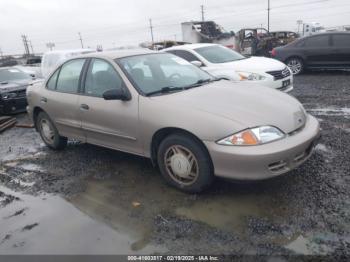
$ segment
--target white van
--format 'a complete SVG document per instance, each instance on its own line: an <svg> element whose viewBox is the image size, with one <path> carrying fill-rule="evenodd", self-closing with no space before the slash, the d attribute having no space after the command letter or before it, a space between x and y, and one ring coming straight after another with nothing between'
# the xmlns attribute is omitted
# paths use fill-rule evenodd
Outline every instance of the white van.
<svg viewBox="0 0 350 262"><path fill-rule="evenodd" d="M45 78L61 63L70 58L84 54L85 54L93 52L97 52L95 50L91 49L76 49L74 50L66 50L50 51L44 54L42 59L41 68L41 74L43 78Z"/></svg>

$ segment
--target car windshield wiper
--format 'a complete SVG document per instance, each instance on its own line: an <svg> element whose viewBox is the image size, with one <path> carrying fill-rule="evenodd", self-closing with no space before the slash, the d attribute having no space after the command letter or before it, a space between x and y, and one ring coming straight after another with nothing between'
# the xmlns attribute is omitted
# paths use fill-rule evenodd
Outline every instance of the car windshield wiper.
<svg viewBox="0 0 350 262"><path fill-rule="evenodd" d="M146 94L146 96L151 96L157 94L172 93L170 92L182 91L186 89L183 87L175 87L169 86L171 87L164 87L159 90L154 91Z"/></svg>
<svg viewBox="0 0 350 262"><path fill-rule="evenodd" d="M213 79L209 78L207 79L201 79L196 82L196 83L183 87L186 90L197 87L202 86L204 84L209 83L213 81Z"/></svg>
<svg viewBox="0 0 350 262"><path fill-rule="evenodd" d="M228 80L228 78L222 77L218 77L216 78L215 78L211 81L215 81L215 82L223 80Z"/></svg>

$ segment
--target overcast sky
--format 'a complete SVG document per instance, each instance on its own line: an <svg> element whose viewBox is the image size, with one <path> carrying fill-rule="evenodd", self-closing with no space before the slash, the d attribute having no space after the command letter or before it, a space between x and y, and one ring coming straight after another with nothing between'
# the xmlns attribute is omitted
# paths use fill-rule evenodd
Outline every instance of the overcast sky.
<svg viewBox="0 0 350 262"><path fill-rule="evenodd" d="M46 42L52 42L56 43L56 49L75 48L80 48L78 32L82 35L85 47L95 47L100 44L105 48L116 47L126 45L137 45L141 42L150 41L149 18L153 20L155 40L173 39L182 40L180 22L201 19L200 5L205 5L205 19L214 20L228 30L236 31L245 27L267 27L267 0L0 0L0 47L4 54L14 53L19 54L24 52L21 35L26 34L31 41L35 52L42 52L47 51ZM300 19L306 22L318 22L327 27L350 24L350 0L271 0L271 30L297 30L296 20Z"/></svg>

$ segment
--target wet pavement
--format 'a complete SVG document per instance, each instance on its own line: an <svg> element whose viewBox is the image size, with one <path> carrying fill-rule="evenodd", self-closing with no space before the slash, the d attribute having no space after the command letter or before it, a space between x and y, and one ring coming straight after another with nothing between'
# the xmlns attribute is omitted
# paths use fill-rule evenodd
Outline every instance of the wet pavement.
<svg viewBox="0 0 350 262"><path fill-rule="evenodd" d="M218 179L210 190L200 195L185 194L165 185L157 169L153 168L149 160L139 157L73 141L64 151L54 152L45 147L35 129L12 128L0 135L0 254L205 254L324 255L336 257L350 256L350 73L340 72L320 72L306 74L296 78L294 95L304 104L306 109L320 120L323 136L314 154L308 162L290 174L267 181L252 183L234 183ZM25 115L19 115L18 121L25 124L29 121Z"/></svg>

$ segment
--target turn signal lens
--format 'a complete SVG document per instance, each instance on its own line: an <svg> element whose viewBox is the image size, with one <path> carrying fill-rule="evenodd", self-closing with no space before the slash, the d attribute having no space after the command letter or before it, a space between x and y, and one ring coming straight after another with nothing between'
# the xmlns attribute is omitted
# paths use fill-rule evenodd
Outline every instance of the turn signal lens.
<svg viewBox="0 0 350 262"><path fill-rule="evenodd" d="M237 134L233 136L232 137L232 142L233 144L242 145L256 145L258 142L254 134L249 130L248 130L241 133Z"/></svg>

